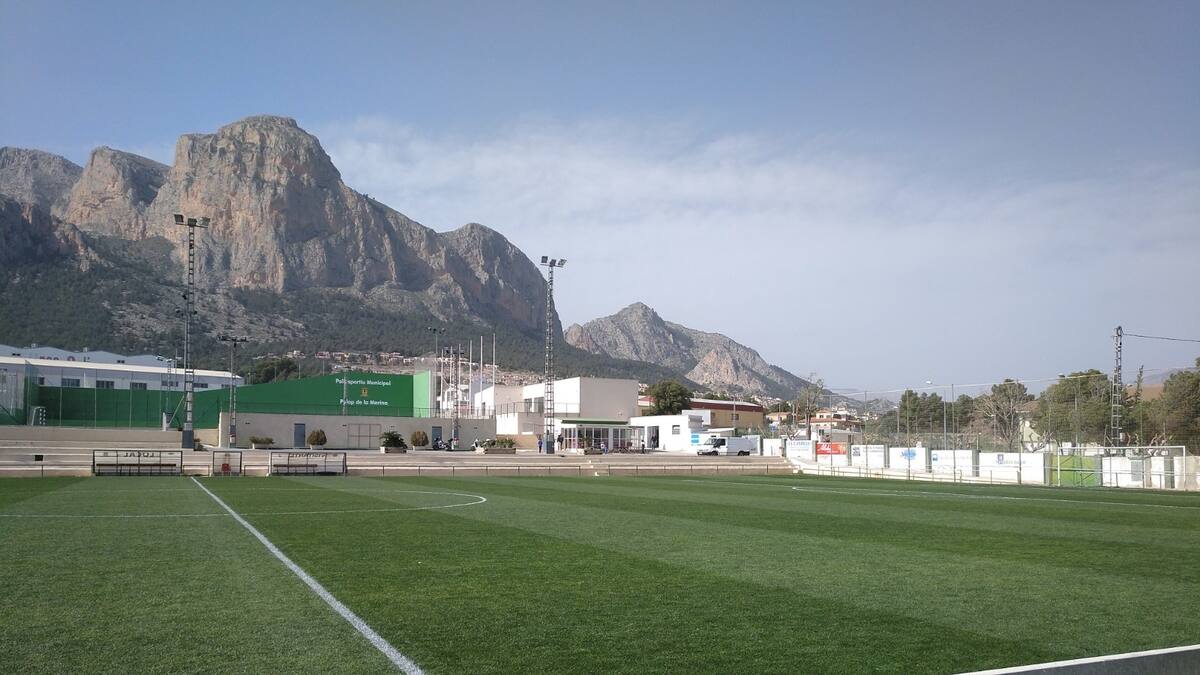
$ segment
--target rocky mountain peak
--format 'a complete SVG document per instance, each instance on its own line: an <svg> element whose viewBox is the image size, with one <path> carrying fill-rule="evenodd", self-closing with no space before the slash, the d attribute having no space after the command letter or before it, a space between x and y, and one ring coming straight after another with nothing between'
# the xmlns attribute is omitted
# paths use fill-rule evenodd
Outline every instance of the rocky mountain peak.
<svg viewBox="0 0 1200 675"><path fill-rule="evenodd" d="M790 397L806 386L806 381L765 361L756 351L723 335L697 330L662 319L654 309L641 302L635 302L613 315L570 327L565 334L566 341L576 347L594 353L661 364L684 373L691 380L719 392L735 395L765 395Z"/></svg>
<svg viewBox="0 0 1200 675"><path fill-rule="evenodd" d="M72 188L66 207L56 211L57 216L84 229L136 239L145 238L148 227L146 213L167 178L169 167L145 157L103 146L93 151L79 179Z"/></svg>
<svg viewBox="0 0 1200 675"><path fill-rule="evenodd" d="M7 195L18 202L34 205L48 212L63 205L72 186L79 178L84 169L61 156L39 150L10 147L0 147L0 194Z"/></svg>
<svg viewBox="0 0 1200 675"><path fill-rule="evenodd" d="M353 301L394 312L427 312L444 321L504 322L532 335L541 331L545 309L545 284L536 266L500 233L474 222L442 235L349 188L318 139L287 117L260 115L236 121L208 134L185 134L178 139L172 167L105 146L94 150L85 170L47 153L6 148L0 155L0 187L19 201L35 202L70 224L120 240L142 242L131 251L171 250L177 261L185 256L186 229L174 224L174 214L210 219L210 227L197 232L197 277L199 284L220 292L249 288L280 293L313 289L347 294ZM169 274L178 271L167 259L153 263Z"/></svg>

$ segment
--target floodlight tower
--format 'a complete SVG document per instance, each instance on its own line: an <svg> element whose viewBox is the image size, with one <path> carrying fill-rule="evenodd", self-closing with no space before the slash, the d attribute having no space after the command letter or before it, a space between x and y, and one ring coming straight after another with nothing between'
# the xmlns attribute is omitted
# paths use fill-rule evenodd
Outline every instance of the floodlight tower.
<svg viewBox="0 0 1200 675"><path fill-rule="evenodd" d="M434 335L434 353L436 361L436 370L434 373L436 379L435 386L434 400L437 404L438 410L438 415L440 416L442 407L440 398L442 391L441 381L442 379L442 356L438 349L438 336L445 333L446 329L442 327L427 326L426 330Z"/></svg>
<svg viewBox="0 0 1200 675"><path fill-rule="evenodd" d="M565 266L566 259L554 259L547 256L541 256L539 264L547 268L548 273L546 311L545 322L545 366L544 403L543 407L544 427L543 446L546 454L554 454L555 450L554 381L553 328L554 309L553 295L554 270Z"/></svg>
<svg viewBox="0 0 1200 675"><path fill-rule="evenodd" d="M237 448L236 416L236 397L237 393L236 374L236 351L238 344L249 342L247 337L222 334L218 337L219 341L230 343L230 372L229 413L230 417L228 439L229 448Z"/></svg>
<svg viewBox="0 0 1200 675"><path fill-rule="evenodd" d="M193 425L194 397L194 367L191 360L191 330L193 317L196 313L195 306L195 228L209 228L209 218L186 218L181 214L175 213L174 218L175 225L188 227L186 291L183 296L185 300L184 355L184 380L185 418L181 439L181 448L186 449L194 449L194 429Z"/></svg>
<svg viewBox="0 0 1200 675"><path fill-rule="evenodd" d="M1123 412L1123 405L1124 387L1122 381L1122 353L1123 331L1122 326L1117 326L1113 335L1114 342L1115 360L1110 403L1110 415L1109 446L1122 446L1122 439L1121 419Z"/></svg>

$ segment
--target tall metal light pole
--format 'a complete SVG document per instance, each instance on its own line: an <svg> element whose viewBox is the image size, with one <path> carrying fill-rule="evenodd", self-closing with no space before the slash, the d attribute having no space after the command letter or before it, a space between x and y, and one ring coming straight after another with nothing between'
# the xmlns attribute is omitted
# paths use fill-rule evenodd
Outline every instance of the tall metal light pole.
<svg viewBox="0 0 1200 675"><path fill-rule="evenodd" d="M554 270L565 266L566 260L549 258L541 255L540 264L548 269L547 296L545 322L545 382L543 411L544 425L543 446L546 454L554 454L555 450L554 373L553 338L553 319L554 315L553 290Z"/></svg>
<svg viewBox="0 0 1200 675"><path fill-rule="evenodd" d="M442 371L441 366L442 360L440 352L438 350L438 336L445 333L447 329L443 328L428 326L426 330L434 334L434 352L437 368L435 374L435 401L438 405L438 410L439 416L441 411L441 404L440 400L441 394L441 385Z"/></svg>
<svg viewBox="0 0 1200 675"><path fill-rule="evenodd" d="M236 397L237 393L236 374L236 350L238 344L248 342L248 338L244 336L223 335L218 336L219 341L230 343L230 369L229 412L230 418L228 436L228 444L230 448L237 448L236 416Z"/></svg>
<svg viewBox="0 0 1200 675"><path fill-rule="evenodd" d="M191 360L191 330L193 318L195 314L195 228L209 228L209 218L186 218L181 214L174 214L174 223L188 228L187 261L187 288L184 295L185 303L184 360L184 380L185 418L181 439L181 449L194 449L195 445L193 424L194 400L194 367Z"/></svg>
<svg viewBox="0 0 1200 675"><path fill-rule="evenodd" d="M1123 330L1121 326L1117 326L1113 335L1115 356L1115 361L1110 401L1109 446L1123 446L1123 437L1121 425L1121 420L1123 412L1123 401L1124 389L1122 381L1122 352Z"/></svg>

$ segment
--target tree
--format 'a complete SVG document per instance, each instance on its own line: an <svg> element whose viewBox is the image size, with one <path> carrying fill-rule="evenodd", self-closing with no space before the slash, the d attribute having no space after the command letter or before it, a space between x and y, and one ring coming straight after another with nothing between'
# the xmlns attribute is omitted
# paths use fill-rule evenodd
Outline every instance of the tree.
<svg viewBox="0 0 1200 675"><path fill-rule="evenodd" d="M1021 383L1007 378L1003 383L992 386L990 393L976 399L977 407L980 413L993 422L993 428L996 436L1004 441L1009 450L1013 449L1015 442L1020 438L1021 418L1024 406L1035 398L1028 393L1026 386Z"/></svg>
<svg viewBox="0 0 1200 675"><path fill-rule="evenodd" d="M294 379L299 376L298 364L291 358L265 358L256 361L246 375L247 384L258 384L290 379Z"/></svg>
<svg viewBox="0 0 1200 675"><path fill-rule="evenodd" d="M1200 370L1177 372L1171 375L1164 384L1163 393L1159 402L1158 426L1164 430L1164 442L1187 445L1193 448L1200 440ZM1200 358L1196 358L1196 367L1200 368Z"/></svg>
<svg viewBox="0 0 1200 675"><path fill-rule="evenodd" d="M1038 398L1038 405L1032 421L1033 428L1042 436L1059 441L1078 441L1082 443L1103 443L1106 438L1111 418L1111 379L1096 368L1085 371L1074 372L1046 388Z"/></svg>
<svg viewBox="0 0 1200 675"><path fill-rule="evenodd" d="M975 415L976 404L974 399L968 395L962 393L953 404L951 415L951 430L955 432L960 432L970 427Z"/></svg>
<svg viewBox="0 0 1200 675"><path fill-rule="evenodd" d="M654 404L651 410L651 415L676 415L690 407L692 395L690 391L681 384L673 380L663 380L647 389L647 395L653 399Z"/></svg>
<svg viewBox="0 0 1200 675"><path fill-rule="evenodd" d="M428 435L422 430L416 430L411 435L410 439L414 448L420 448L426 446L429 442Z"/></svg>

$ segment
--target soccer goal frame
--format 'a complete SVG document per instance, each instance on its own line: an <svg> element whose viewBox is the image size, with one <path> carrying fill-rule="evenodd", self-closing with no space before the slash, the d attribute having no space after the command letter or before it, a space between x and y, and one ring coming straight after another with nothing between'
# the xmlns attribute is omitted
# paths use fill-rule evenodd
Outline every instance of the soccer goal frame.
<svg viewBox="0 0 1200 675"><path fill-rule="evenodd" d="M212 461L210 475L215 476L243 476L243 453L240 451L226 450L212 450Z"/></svg>
<svg viewBox="0 0 1200 675"><path fill-rule="evenodd" d="M347 475L347 453L343 451L277 451L270 453L268 469L269 475Z"/></svg>
<svg viewBox="0 0 1200 675"><path fill-rule="evenodd" d="M144 476L183 475L183 452L179 450L92 450L92 474L98 476Z"/></svg>

